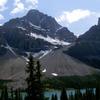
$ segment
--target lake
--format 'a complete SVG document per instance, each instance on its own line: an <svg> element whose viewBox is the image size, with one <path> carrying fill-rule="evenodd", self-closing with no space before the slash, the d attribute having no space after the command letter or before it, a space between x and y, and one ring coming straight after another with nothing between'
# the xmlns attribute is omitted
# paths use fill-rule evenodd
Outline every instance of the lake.
<svg viewBox="0 0 100 100"><path fill-rule="evenodd" d="M58 100L60 100L61 91L59 90L51 90L47 91L44 93L45 97L49 97L49 100L51 100L52 93L53 94L57 94ZM70 89L66 90L66 91L68 98L70 94L74 95L75 93L75 89ZM85 93L87 91L85 89L81 89L81 93ZM95 89L94 90L95 92Z"/></svg>
<svg viewBox="0 0 100 100"><path fill-rule="evenodd" d="M61 91L59 90L51 90L44 92L44 96L49 98L49 100L51 100L52 94L55 94L53 95L57 94L58 100L60 100ZM74 95L76 90L74 89L70 89L66 90L66 91L68 98L71 94ZM81 89L81 92L82 94L86 92L86 89ZM24 100L25 94L26 93L22 93L23 99ZM94 94L95 92L95 87L94 89Z"/></svg>

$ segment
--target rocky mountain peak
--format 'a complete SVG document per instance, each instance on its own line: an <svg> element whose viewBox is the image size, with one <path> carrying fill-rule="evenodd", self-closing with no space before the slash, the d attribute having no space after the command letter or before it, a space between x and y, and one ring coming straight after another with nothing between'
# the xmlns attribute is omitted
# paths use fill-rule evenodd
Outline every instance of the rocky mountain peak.
<svg viewBox="0 0 100 100"><path fill-rule="evenodd" d="M24 16L20 18L15 18L10 20L3 25L0 29L0 33L3 34L5 40L6 40L10 47L15 48L18 53L29 52L38 52L42 50L48 50L54 47L56 47L55 46L54 42L59 44L56 44L57 46L62 45L62 40L64 44L66 43L70 43L75 41L76 37L75 35L66 28L65 28L58 24L56 20L52 17L45 14L37 10L34 10L32 9Z"/></svg>
<svg viewBox="0 0 100 100"><path fill-rule="evenodd" d="M55 32L56 30L57 29L61 27L61 25L59 25L53 17L49 16L48 15L41 12L37 10L31 9L33 10L30 10L24 18L28 21L29 21L33 24L41 27L48 30L48 28L51 32Z"/></svg>

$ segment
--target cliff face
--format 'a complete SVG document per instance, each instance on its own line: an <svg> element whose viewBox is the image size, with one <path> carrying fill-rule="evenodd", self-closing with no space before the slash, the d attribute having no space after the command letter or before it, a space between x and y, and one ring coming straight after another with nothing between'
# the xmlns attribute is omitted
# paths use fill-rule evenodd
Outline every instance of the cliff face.
<svg viewBox="0 0 100 100"><path fill-rule="evenodd" d="M68 42L70 43L75 41L76 40L76 36L66 28L65 28L58 24L54 18L43 13L38 11L39 10L30 10L26 15L20 18L11 19L11 20L7 22L1 27L0 28L0 34L1 34L8 45L19 53L28 52L38 52L42 50L48 50L56 46L63 45L63 44ZM62 42L63 40L63 43Z"/></svg>

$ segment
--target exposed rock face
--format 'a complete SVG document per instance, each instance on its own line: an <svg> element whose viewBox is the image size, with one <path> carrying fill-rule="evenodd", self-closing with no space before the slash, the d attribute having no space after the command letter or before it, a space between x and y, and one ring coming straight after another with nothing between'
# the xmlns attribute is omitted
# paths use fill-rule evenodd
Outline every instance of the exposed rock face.
<svg viewBox="0 0 100 100"><path fill-rule="evenodd" d="M63 27L62 27L56 31L56 37L58 37L58 39L71 42L75 42L76 38L76 36L74 36L74 34L67 29L69 28ZM65 38L64 39L64 37L65 37Z"/></svg>
<svg viewBox="0 0 100 100"><path fill-rule="evenodd" d="M41 67L41 69L43 73L44 77L54 77L54 75L61 76L69 76L76 75L81 76L90 75L100 70L97 70L85 64L74 58L70 56L65 54L64 51L68 49L68 47L63 47L65 48L56 49L50 52L46 55L40 59ZM0 59L0 79L5 79L14 80L14 81L11 85L16 88L23 87L25 87L25 79L27 75L25 71L27 60L22 57L20 57L16 55L12 55L10 51L8 50L6 54L6 55L1 58ZM7 56L10 55L9 57Z"/></svg>
<svg viewBox="0 0 100 100"><path fill-rule="evenodd" d="M67 42L74 42L76 40L76 36L66 28L62 28L62 26L58 24L54 18L45 14L42 13L37 10L30 10L24 17L12 19L4 24L1 28L0 26L0 33L4 38L7 44L13 48L14 48L19 52L23 53L24 52L38 52L42 50L47 50L51 48L53 48L54 44L53 45L50 41L50 39L56 42L55 40L57 37L58 41L57 39L58 42L62 41ZM33 34L31 37L31 33L35 34L35 37Z"/></svg>

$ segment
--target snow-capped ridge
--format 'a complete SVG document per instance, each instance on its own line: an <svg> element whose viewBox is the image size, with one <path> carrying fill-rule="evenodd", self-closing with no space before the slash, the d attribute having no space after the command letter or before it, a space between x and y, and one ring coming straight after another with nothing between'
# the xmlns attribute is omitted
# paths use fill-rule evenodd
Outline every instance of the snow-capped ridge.
<svg viewBox="0 0 100 100"><path fill-rule="evenodd" d="M24 31L26 30L28 30L23 27L18 26L17 28L24 30Z"/></svg>
<svg viewBox="0 0 100 100"><path fill-rule="evenodd" d="M44 29L39 26L37 26L33 24L30 22L29 21L29 25L33 27L38 30L42 30L45 31L45 29Z"/></svg>
<svg viewBox="0 0 100 100"><path fill-rule="evenodd" d="M53 50L45 50L47 51L43 51L43 54L39 59L43 58L45 56Z"/></svg>
<svg viewBox="0 0 100 100"><path fill-rule="evenodd" d="M57 39L54 39L47 35L47 37L41 36L43 35L38 35L34 33L30 33L30 36L34 37L36 39L43 39L43 40L48 42L54 45L69 45L70 43Z"/></svg>

